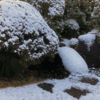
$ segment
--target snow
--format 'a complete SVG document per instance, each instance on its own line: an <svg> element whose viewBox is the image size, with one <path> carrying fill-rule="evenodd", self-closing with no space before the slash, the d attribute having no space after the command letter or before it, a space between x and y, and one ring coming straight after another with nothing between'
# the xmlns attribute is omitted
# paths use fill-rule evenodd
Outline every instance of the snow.
<svg viewBox="0 0 100 100"><path fill-rule="evenodd" d="M99 32L99 30L95 29L93 29L93 30L87 33L88 34L96 34L96 36Z"/></svg>
<svg viewBox="0 0 100 100"><path fill-rule="evenodd" d="M85 42L85 43L87 46L88 51L90 51L90 47L93 45L96 38L96 35L94 34L84 34L86 35L81 35L78 37L79 41Z"/></svg>
<svg viewBox="0 0 100 100"><path fill-rule="evenodd" d="M79 41L78 40L77 38L71 38L69 41L69 45L77 45Z"/></svg>
<svg viewBox="0 0 100 100"><path fill-rule="evenodd" d="M64 40L60 42L63 43L67 46L69 46L69 40L67 39L62 39Z"/></svg>
<svg viewBox="0 0 100 100"><path fill-rule="evenodd" d="M70 47L68 46L73 46L78 44L78 42L79 42L77 38L71 38L70 40L68 39L62 39L64 40L60 42L63 43L67 46Z"/></svg>
<svg viewBox="0 0 100 100"><path fill-rule="evenodd" d="M67 25L73 30L74 29L75 30L79 30L80 26L79 25L76 21L75 19L67 19L69 20L65 21L65 25Z"/></svg>
<svg viewBox="0 0 100 100"><path fill-rule="evenodd" d="M62 47L60 48L59 46L58 51L58 52L62 60L64 66L66 70L67 70L73 74L78 73L87 73L88 71L88 67L86 63L82 57L77 53L78 52L73 49L69 47Z"/></svg>
<svg viewBox="0 0 100 100"><path fill-rule="evenodd" d="M28 85L17 87L9 87L4 89L0 89L0 100L99 100L100 96L100 77L97 76L90 73L85 74L81 75L82 74L71 75L67 78L58 80L59 79L46 80L42 82L36 83L35 83ZM92 93L87 93L86 96L82 96L78 99L72 96L67 93L64 92L65 89L70 89L72 87L83 90L83 89L87 89ZM51 93L37 86L38 84L42 83L46 82L44 83L50 83L54 85L54 87L52 89L53 93ZM80 81L82 78L83 77L94 78L99 80L99 81L96 85L92 85L88 83L83 83Z"/></svg>
<svg viewBox="0 0 100 100"><path fill-rule="evenodd" d="M87 33L88 34L94 34L98 37L100 37L100 33L99 29L93 29L93 30Z"/></svg>
<svg viewBox="0 0 100 100"><path fill-rule="evenodd" d="M52 15L50 16L54 15L52 16L63 15L64 14L65 2L65 0L51 0L48 2L51 2L52 6L53 7L49 7L49 11L48 15Z"/></svg>

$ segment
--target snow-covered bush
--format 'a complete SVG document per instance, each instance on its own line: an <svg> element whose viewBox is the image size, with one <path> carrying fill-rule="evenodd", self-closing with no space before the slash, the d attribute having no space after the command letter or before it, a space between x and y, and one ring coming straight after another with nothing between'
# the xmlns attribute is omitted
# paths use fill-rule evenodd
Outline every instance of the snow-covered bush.
<svg viewBox="0 0 100 100"><path fill-rule="evenodd" d="M66 36L70 38L73 37L77 37L79 34L79 29L80 27L76 21L77 20L72 19L68 19L70 20L65 21L63 33L62 31L62 35Z"/></svg>
<svg viewBox="0 0 100 100"><path fill-rule="evenodd" d="M63 17L65 6L65 0L20 0L22 1L26 1L33 5L41 14L50 27L58 34L60 34L63 28L62 25L63 27L62 23L63 25Z"/></svg>
<svg viewBox="0 0 100 100"><path fill-rule="evenodd" d="M43 61L46 56L53 57L57 52L58 41L58 37L55 33L47 24L39 12L31 5L25 2L20 1L16 0L4 0L0 1L0 54L3 53L5 54L3 55L11 56L11 58L7 60L9 61L10 59L15 60L12 58L16 58L18 62L22 65L27 68L30 64L37 64ZM20 66L16 66L15 69L16 67L18 68ZM15 66L14 63L13 65ZM2 58L1 60L3 60Z"/></svg>

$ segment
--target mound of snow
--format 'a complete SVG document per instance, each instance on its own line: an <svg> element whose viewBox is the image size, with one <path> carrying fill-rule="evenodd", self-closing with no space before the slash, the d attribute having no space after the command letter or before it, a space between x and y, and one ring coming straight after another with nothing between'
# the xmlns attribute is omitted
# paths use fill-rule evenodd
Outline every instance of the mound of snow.
<svg viewBox="0 0 100 100"><path fill-rule="evenodd" d="M88 51L90 51L90 47L93 45L96 38L96 35L94 34L84 34L86 35L81 35L78 37L79 41L85 42L85 43L87 46Z"/></svg>
<svg viewBox="0 0 100 100"><path fill-rule="evenodd" d="M82 57L73 49L69 47L62 47L60 48L59 46L58 51L58 52L62 60L63 64L64 65L66 70L67 70L73 74L78 73L87 73L88 71L88 67L86 63Z"/></svg>
<svg viewBox="0 0 100 100"><path fill-rule="evenodd" d="M36 60L37 59L48 54L53 56L57 51L58 41L59 43L58 37L55 33L47 24L39 12L31 5L25 2L24 2L17 0L3 0L1 1L0 2L0 50L5 49L5 51L7 51L18 54L19 55L22 57L24 63L27 61L31 61L35 63L37 63Z"/></svg>

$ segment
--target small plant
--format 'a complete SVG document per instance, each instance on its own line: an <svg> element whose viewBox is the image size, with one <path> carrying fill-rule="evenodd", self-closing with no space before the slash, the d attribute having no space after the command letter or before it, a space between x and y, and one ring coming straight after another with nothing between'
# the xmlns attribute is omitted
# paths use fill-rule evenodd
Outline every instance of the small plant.
<svg viewBox="0 0 100 100"><path fill-rule="evenodd" d="M68 37L66 38L78 37L79 33L79 28L80 28L77 22L75 21L77 20L72 19L68 19L70 20L65 21L64 26L64 31L60 34L62 35Z"/></svg>

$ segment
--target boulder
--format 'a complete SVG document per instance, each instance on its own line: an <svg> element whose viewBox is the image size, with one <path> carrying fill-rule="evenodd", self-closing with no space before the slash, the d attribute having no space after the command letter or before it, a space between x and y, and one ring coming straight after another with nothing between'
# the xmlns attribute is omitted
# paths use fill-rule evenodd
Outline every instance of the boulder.
<svg viewBox="0 0 100 100"><path fill-rule="evenodd" d="M43 18L39 12L31 5L25 2L12 0L4 0L0 1L0 54L4 54L4 60L2 59L0 59L3 63L6 61L10 63L10 61L12 61L17 62L16 61L22 65L27 68L30 65L35 65L40 63L47 57L49 57L54 58L54 57L57 52L57 48L59 44L58 36L56 34L48 25ZM5 57L8 56L8 59ZM20 66L15 66L18 67ZM13 59L14 58L16 59Z"/></svg>
<svg viewBox="0 0 100 100"><path fill-rule="evenodd" d="M85 61L80 55L77 51L69 47L59 47L58 50L59 56L61 57L62 61L63 64L66 70L67 70L72 74L80 73L81 74L88 73L89 69L88 71L88 67Z"/></svg>
<svg viewBox="0 0 100 100"><path fill-rule="evenodd" d="M76 49L83 57L86 61L88 65L88 67L99 67L99 58L100 54L99 45L97 41L97 38L95 34L93 34L87 33L89 34L81 35L78 37L79 42L77 48Z"/></svg>

